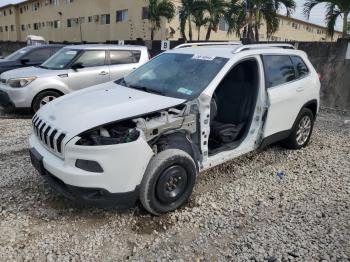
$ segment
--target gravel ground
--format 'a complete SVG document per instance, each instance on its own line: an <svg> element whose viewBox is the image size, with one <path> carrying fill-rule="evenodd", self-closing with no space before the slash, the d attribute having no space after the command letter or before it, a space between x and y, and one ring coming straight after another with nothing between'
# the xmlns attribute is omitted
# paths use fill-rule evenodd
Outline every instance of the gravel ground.
<svg viewBox="0 0 350 262"><path fill-rule="evenodd" d="M27 139L30 132L30 120L10 115L6 118L0 117L0 261L89 261L144 260L229 261L350 261L350 130L349 115L322 112L318 118L310 145L303 150L291 151L275 146L258 153L251 153L199 175L194 193L187 206L173 213L159 217L151 217L139 206L127 211L108 210L77 207L49 188L32 168L27 152L28 146ZM275 176L278 170L286 172L282 178Z"/></svg>

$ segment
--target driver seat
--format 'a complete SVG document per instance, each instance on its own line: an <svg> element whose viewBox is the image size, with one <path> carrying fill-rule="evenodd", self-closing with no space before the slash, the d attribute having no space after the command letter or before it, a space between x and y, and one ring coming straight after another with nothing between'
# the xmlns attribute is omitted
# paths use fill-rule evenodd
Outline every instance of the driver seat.
<svg viewBox="0 0 350 262"><path fill-rule="evenodd" d="M214 95L211 101L210 125L212 138L224 144L231 143L237 140L242 133L249 117L251 102L251 84L246 79L245 71L242 65L238 65L227 79L223 82Z"/></svg>

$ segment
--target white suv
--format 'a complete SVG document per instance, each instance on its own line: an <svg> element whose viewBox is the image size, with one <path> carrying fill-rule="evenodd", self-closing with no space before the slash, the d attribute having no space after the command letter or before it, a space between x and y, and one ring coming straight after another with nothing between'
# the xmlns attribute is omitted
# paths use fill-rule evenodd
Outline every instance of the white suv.
<svg viewBox="0 0 350 262"><path fill-rule="evenodd" d="M82 204L126 207L134 205L138 199L150 213L157 215L177 209L184 204L191 194L198 172L205 170L272 143L280 141L289 148L300 149L308 144L318 110L320 84L318 75L304 52L296 50L290 45L245 45L235 44L204 46L197 44L197 48L186 45L161 54L122 79L79 91L58 99L42 108L33 118L33 134L30 139L32 163L52 186L67 197Z"/></svg>

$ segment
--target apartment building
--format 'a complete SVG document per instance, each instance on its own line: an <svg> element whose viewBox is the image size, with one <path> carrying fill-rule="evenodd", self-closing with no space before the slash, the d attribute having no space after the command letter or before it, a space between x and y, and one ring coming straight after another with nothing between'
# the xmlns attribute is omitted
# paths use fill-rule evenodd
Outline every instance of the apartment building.
<svg viewBox="0 0 350 262"><path fill-rule="evenodd" d="M73 42L104 42L110 40L134 40L138 38L150 40L150 25L148 19L148 0L142 0L30 0L24 0L15 5L0 6L0 41L25 41L28 35L41 35L47 40L58 42L66 41ZM326 28L303 21L280 15L280 27L270 40L279 41L332 41L326 34ZM179 13L181 5L179 0L172 0L177 7L176 17L170 22L162 21L160 30L155 33L155 40L176 40L181 38L179 27ZM211 40L238 40L237 35L227 35L227 24L222 20L217 31L211 33ZM262 23L260 39L266 42L266 26ZM206 28L202 27L201 32L201 40L205 38ZM197 31L193 25L193 38L197 39ZM335 33L334 40L341 36L340 32Z"/></svg>

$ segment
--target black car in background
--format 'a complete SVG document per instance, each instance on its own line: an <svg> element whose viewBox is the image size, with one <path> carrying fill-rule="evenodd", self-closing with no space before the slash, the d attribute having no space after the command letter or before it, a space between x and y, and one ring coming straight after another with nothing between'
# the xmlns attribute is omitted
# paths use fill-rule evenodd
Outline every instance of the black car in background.
<svg viewBox="0 0 350 262"><path fill-rule="evenodd" d="M50 45L30 46L22 48L11 54L3 59L0 59L0 74L7 71L23 67L34 66L40 65L63 47L65 45L58 45Z"/></svg>

